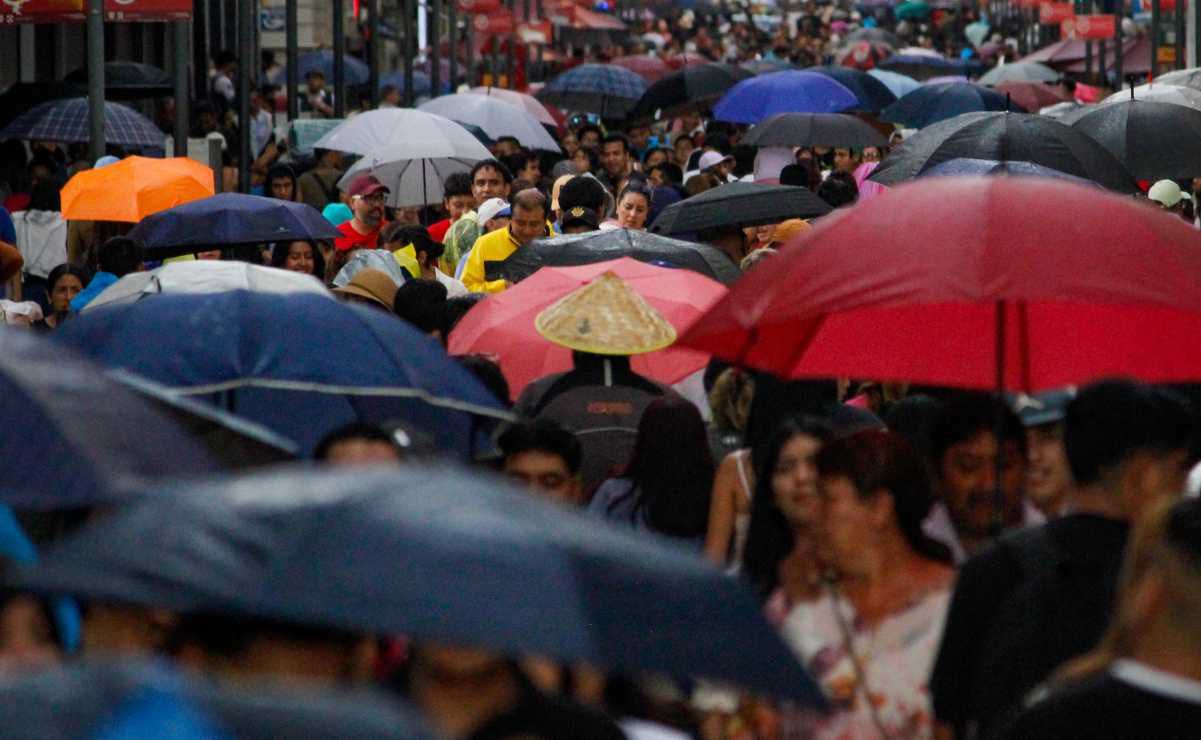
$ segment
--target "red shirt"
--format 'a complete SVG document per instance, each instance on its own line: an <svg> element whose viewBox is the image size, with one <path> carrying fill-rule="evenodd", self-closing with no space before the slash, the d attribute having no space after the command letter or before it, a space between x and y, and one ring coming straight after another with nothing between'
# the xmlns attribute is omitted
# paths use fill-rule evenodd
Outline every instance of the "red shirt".
<svg viewBox="0 0 1201 740"><path fill-rule="evenodd" d="M440 243L442 242L451 225L449 218L436 222L428 227L428 232L433 240Z"/></svg>
<svg viewBox="0 0 1201 740"><path fill-rule="evenodd" d="M366 248L373 249L377 248L380 227L366 234L362 234L356 230L352 224L353 218L338 226L337 230L343 235L335 240L335 248L340 251L358 248Z"/></svg>

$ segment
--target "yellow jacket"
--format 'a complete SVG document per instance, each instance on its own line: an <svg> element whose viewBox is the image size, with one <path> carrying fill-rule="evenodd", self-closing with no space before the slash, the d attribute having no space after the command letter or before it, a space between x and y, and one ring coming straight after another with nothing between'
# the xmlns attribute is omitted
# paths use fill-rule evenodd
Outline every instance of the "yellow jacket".
<svg viewBox="0 0 1201 740"><path fill-rule="evenodd" d="M487 281L486 276L486 267L491 263L499 263L514 253L521 246L512 236L508 226L480 236L475 242L461 276L462 282L469 291L474 292L492 293L503 291L506 287L506 282L502 280Z"/></svg>

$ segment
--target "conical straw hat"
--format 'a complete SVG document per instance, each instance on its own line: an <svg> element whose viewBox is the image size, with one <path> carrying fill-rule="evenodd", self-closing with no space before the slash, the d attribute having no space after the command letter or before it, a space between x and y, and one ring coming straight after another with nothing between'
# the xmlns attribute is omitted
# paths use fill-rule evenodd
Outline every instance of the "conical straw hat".
<svg viewBox="0 0 1201 740"><path fill-rule="evenodd" d="M586 285L572 292L545 309L536 317L535 327L539 334L555 344L575 350L601 355L630 355L650 352L670 346L677 338L675 328L613 272L607 272Z"/></svg>

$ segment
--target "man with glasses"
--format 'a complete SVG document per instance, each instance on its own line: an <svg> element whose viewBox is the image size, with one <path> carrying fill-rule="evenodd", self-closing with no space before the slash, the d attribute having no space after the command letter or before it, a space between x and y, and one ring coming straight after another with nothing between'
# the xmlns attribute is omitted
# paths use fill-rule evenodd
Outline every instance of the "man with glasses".
<svg viewBox="0 0 1201 740"><path fill-rule="evenodd" d="M348 192L350 199L349 204L353 214L353 218L336 228L342 235L335 240L335 248L340 251L364 248L377 249L380 230L383 224L386 196L390 190L373 176L368 174L361 174L351 182Z"/></svg>

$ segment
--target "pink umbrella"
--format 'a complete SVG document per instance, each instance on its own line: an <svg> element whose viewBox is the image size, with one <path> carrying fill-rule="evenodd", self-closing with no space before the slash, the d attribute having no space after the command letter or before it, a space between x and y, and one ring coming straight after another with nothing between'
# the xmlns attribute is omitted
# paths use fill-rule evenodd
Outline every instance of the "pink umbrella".
<svg viewBox="0 0 1201 740"><path fill-rule="evenodd" d="M863 202L879 195L887 191L888 187L867 179L881 163L877 162L866 162L858 166L853 173L854 177L859 189L858 201Z"/></svg>

